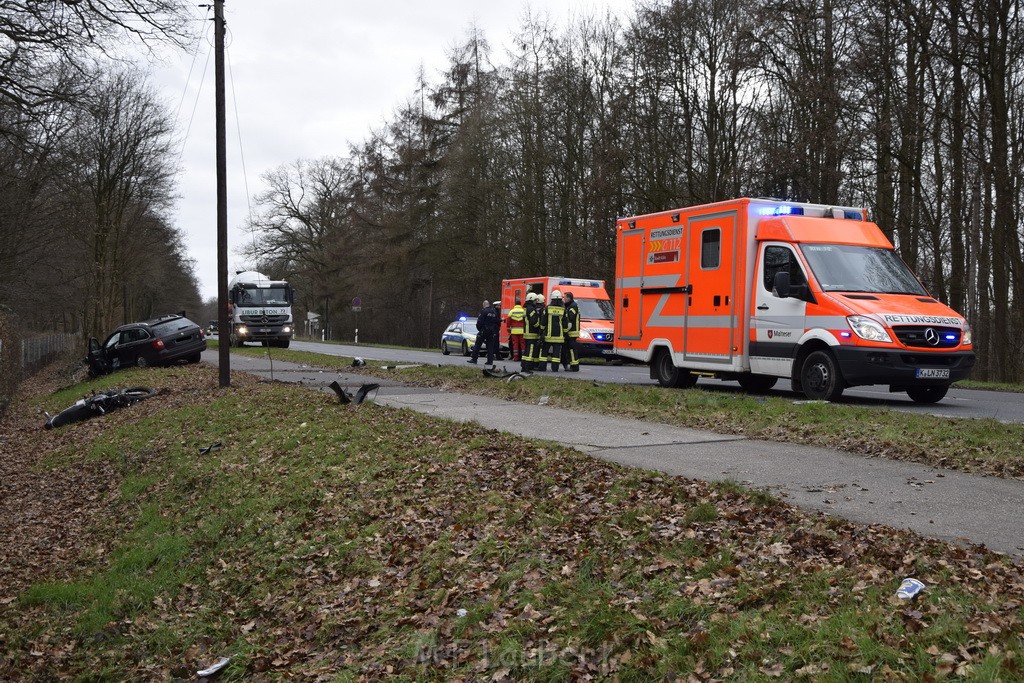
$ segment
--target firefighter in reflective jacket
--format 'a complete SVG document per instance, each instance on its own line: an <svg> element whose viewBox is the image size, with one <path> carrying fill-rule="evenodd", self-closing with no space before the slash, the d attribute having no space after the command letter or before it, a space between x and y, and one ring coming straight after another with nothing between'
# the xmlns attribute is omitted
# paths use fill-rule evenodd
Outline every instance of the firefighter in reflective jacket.
<svg viewBox="0 0 1024 683"><path fill-rule="evenodd" d="M517 291L514 305L510 310L506 319L506 324L509 334L509 344L512 361L522 361L525 349L525 341L524 337L525 327L526 309L520 304L519 295Z"/></svg>
<svg viewBox="0 0 1024 683"><path fill-rule="evenodd" d="M544 370L542 363L543 357L543 335L544 315L543 296L532 292L527 295L526 314L526 323L524 329L524 336L526 347L522 367L523 371Z"/></svg>
<svg viewBox="0 0 1024 683"><path fill-rule="evenodd" d="M579 372L579 360L576 350L577 343L580 332L580 311L572 292L565 292L564 316L565 338L562 349L561 362L568 371Z"/></svg>
<svg viewBox="0 0 1024 683"><path fill-rule="evenodd" d="M562 346L565 334L564 319L564 310L561 292L556 289L551 292L551 299L546 309L546 321L545 332L546 352L544 361L550 362L552 372L558 372L561 361Z"/></svg>

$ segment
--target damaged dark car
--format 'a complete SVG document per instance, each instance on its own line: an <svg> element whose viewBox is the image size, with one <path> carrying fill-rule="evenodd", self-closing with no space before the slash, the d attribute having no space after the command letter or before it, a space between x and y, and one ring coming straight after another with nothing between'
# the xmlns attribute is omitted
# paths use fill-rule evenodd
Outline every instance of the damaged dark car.
<svg viewBox="0 0 1024 683"><path fill-rule="evenodd" d="M96 338L90 338L88 354L85 360L91 376L96 377L127 367L165 366L180 362L194 363L201 361L201 354L207 347L205 333L199 325L182 315L163 315L147 321L125 324L115 329L101 345Z"/></svg>

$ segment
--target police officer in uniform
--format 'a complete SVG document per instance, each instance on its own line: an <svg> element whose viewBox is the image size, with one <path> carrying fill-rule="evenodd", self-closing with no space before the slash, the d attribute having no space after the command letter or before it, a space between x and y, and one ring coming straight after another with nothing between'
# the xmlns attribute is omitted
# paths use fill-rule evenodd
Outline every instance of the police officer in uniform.
<svg viewBox="0 0 1024 683"><path fill-rule="evenodd" d="M485 300L482 303L482 310L477 320L477 328L478 332L472 350L471 358L468 362L472 364L477 364L482 344L486 344L487 350L486 365L493 365L498 342L498 336L500 328L500 317L495 308L491 306L489 301Z"/></svg>
<svg viewBox="0 0 1024 683"><path fill-rule="evenodd" d="M563 344L561 361L563 366L569 371L578 372L580 364L577 354L577 345L580 334L580 311L572 292L566 292L564 296L564 313L565 339Z"/></svg>

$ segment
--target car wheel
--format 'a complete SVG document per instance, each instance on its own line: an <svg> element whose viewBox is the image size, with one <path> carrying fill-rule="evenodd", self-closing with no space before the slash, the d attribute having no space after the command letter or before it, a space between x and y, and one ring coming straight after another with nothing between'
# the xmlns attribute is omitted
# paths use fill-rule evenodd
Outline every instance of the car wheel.
<svg viewBox="0 0 1024 683"><path fill-rule="evenodd" d="M196 352L188 357L187 360L188 363L197 363L201 361L201 352Z"/></svg>
<svg viewBox="0 0 1024 683"><path fill-rule="evenodd" d="M911 399L917 403L931 404L940 401L947 393L949 387L947 386L930 386L909 388L905 391Z"/></svg>
<svg viewBox="0 0 1024 683"><path fill-rule="evenodd" d="M148 367L152 365L148 359L143 355L139 355L136 360L136 366L140 368Z"/></svg>
<svg viewBox="0 0 1024 683"><path fill-rule="evenodd" d="M845 386L837 364L831 353L820 349L810 354L803 363L800 376L803 393L811 400L835 401L841 397Z"/></svg>
<svg viewBox="0 0 1024 683"><path fill-rule="evenodd" d="M463 340L462 343L462 355L465 356L469 356L470 354L470 349L467 341Z"/></svg>
<svg viewBox="0 0 1024 683"><path fill-rule="evenodd" d="M738 381L741 387L747 392L757 394L766 392L773 388L777 382L779 378L770 376L749 374L739 376Z"/></svg>
<svg viewBox="0 0 1024 683"><path fill-rule="evenodd" d="M444 339L441 342L441 351L443 355L450 355L450 351L448 347L447 343Z"/></svg>
<svg viewBox="0 0 1024 683"><path fill-rule="evenodd" d="M665 349L659 349L653 361L656 378L661 386L668 388L690 388L696 384L697 376L685 370L676 367L673 362L671 354Z"/></svg>

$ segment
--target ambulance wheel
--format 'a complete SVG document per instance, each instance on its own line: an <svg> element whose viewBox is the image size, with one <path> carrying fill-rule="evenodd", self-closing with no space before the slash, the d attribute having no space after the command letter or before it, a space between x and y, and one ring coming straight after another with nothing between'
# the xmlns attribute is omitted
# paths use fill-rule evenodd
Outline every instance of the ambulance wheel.
<svg viewBox="0 0 1024 683"><path fill-rule="evenodd" d="M774 387L778 380L777 377L761 375L745 374L740 376L737 380L742 388L747 392L756 394L765 393Z"/></svg>
<svg viewBox="0 0 1024 683"><path fill-rule="evenodd" d="M837 363L830 352L823 350L819 350L808 355L803 364L800 375L801 384L803 392L810 400L817 400L834 401L840 398L845 387Z"/></svg>
<svg viewBox="0 0 1024 683"><path fill-rule="evenodd" d="M675 367L670 354L666 349L660 349L656 354L653 364L655 375L660 385L667 388L690 388L696 384L697 377L688 371Z"/></svg>
<svg viewBox="0 0 1024 683"><path fill-rule="evenodd" d="M911 399L917 403L931 404L939 401L945 397L949 387L947 386L929 386L908 388L906 392Z"/></svg>

